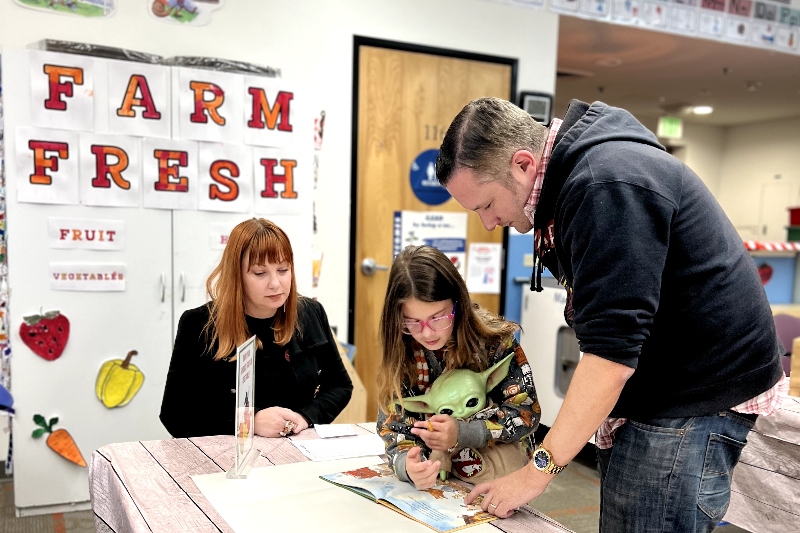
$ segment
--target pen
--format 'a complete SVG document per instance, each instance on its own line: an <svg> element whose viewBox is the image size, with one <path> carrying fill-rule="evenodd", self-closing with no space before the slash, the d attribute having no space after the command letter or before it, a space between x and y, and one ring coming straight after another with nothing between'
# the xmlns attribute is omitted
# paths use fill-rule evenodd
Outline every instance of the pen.
<svg viewBox="0 0 800 533"><path fill-rule="evenodd" d="M425 421L427 422L428 429L430 432L434 432L435 431L430 420Z"/></svg>

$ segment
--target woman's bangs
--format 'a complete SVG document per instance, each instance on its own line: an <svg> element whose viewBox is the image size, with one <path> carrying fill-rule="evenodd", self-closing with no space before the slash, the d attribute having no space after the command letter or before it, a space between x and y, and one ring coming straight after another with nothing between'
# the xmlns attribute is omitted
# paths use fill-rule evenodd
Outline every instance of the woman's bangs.
<svg viewBox="0 0 800 533"><path fill-rule="evenodd" d="M293 264L292 252L290 244L281 236L273 232L264 231L255 235L249 248L249 265L278 264L285 262Z"/></svg>

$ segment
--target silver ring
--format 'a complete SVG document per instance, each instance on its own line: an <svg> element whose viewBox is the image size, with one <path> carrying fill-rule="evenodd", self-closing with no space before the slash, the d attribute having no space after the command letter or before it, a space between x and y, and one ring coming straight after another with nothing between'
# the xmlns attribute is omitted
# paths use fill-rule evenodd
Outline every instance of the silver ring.
<svg viewBox="0 0 800 533"><path fill-rule="evenodd" d="M492 503L488 504L493 508L496 509L497 507L498 506Z"/></svg>

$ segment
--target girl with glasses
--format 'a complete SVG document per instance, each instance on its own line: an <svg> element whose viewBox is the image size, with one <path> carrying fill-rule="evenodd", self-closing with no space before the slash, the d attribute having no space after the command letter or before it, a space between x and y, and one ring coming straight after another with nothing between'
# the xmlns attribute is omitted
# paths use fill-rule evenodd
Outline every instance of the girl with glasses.
<svg viewBox="0 0 800 533"><path fill-rule="evenodd" d="M412 483L420 489L433 487L439 472L440 461L431 461L427 457L432 450L443 451L452 457L451 473L461 479L473 482L499 477L526 465L530 455L532 435L538 425L540 413L530 366L514 335L518 326L471 302L464 280L448 257L437 249L429 246L409 246L396 257L391 268L380 327L383 355L379 376L379 395L378 432L386 445L386 452L398 478ZM403 410L399 399L425 394L445 370L465 368L481 373L513 352L508 374L498 385L488 392L489 405L468 420L456 420L448 412L426 415ZM501 464L483 453L488 446L505 446Z"/></svg>

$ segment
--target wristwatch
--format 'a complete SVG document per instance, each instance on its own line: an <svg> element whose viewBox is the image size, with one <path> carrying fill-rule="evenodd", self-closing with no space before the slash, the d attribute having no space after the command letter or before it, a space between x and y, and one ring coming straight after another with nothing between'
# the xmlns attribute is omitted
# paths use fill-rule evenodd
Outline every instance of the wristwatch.
<svg viewBox="0 0 800 533"><path fill-rule="evenodd" d="M567 465L561 466L556 465L553 461L551 452L544 447L540 442L534 449L533 454L533 464L536 469L544 473L556 475L566 468Z"/></svg>

